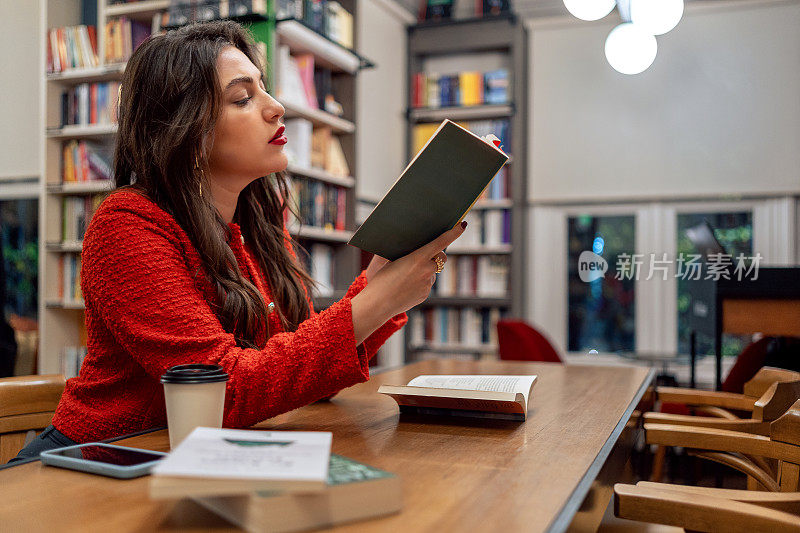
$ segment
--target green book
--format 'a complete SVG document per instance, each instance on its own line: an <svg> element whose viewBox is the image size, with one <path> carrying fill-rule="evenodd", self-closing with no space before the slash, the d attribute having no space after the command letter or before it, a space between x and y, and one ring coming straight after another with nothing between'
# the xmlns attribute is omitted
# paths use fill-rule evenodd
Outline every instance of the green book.
<svg viewBox="0 0 800 533"><path fill-rule="evenodd" d="M326 490L308 494L267 491L260 491L241 496L197 497L193 499L198 503L249 532L291 532L331 526L358 520L365 520L399 512L402 506L402 484L396 475L340 455L331 454Z"/></svg>
<svg viewBox="0 0 800 533"><path fill-rule="evenodd" d="M499 170L508 160L508 156L496 146L449 120L445 120L425 145L409 164L389 191L382 199L349 241L351 245L390 260L395 260L423 246L454 226L463 218Z"/></svg>

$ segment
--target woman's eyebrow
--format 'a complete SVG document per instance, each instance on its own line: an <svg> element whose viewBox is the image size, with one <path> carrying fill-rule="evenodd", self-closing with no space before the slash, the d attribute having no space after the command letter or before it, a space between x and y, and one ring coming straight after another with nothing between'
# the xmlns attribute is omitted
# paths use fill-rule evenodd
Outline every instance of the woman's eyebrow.
<svg viewBox="0 0 800 533"><path fill-rule="evenodd" d="M226 86L224 90L228 90L235 85L240 84L253 84L253 78L248 76L240 76L231 80Z"/></svg>

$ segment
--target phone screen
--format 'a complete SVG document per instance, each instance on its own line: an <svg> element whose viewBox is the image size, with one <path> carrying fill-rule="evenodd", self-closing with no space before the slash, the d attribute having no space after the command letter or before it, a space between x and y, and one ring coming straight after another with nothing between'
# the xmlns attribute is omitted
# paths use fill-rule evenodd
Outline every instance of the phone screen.
<svg viewBox="0 0 800 533"><path fill-rule="evenodd" d="M96 445L91 445L83 447L51 452L51 454L80 459L119 466L133 466L162 459L165 456L145 451L130 450L112 446Z"/></svg>

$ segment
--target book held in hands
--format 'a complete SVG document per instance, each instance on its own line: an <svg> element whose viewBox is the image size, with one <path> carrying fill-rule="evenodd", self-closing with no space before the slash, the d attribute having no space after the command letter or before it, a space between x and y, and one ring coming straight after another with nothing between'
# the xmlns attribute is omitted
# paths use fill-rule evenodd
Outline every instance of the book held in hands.
<svg viewBox="0 0 800 533"><path fill-rule="evenodd" d="M490 134L482 138L449 120L444 120L434 134L409 164L398 179L349 241L351 245L390 260L395 260L430 242L462 220L503 165L508 161L508 156L492 141L497 138Z"/></svg>
<svg viewBox="0 0 800 533"><path fill-rule="evenodd" d="M377 392L390 396L398 403L401 413L464 416L484 418L497 418L521 421L527 419L528 405L531 391L537 379L536 375L422 375L412 379L406 386L381 385Z"/></svg>
<svg viewBox="0 0 800 533"><path fill-rule="evenodd" d="M244 494L258 490L266 490L296 492L318 492L325 489L329 463L332 434L328 432L308 432L240 430L198 427L151 472L150 495L154 498L174 498L209 495Z"/></svg>

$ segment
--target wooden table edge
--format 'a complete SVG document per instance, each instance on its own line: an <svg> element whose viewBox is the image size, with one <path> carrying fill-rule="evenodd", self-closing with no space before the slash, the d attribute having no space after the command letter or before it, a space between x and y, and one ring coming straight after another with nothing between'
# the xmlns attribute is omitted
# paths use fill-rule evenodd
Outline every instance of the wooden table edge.
<svg viewBox="0 0 800 533"><path fill-rule="evenodd" d="M600 450L590 466L564 505L557 514L555 519L546 528L547 533L562 533L567 530L603 466L608 458L627 424L633 412L650 385L655 374L655 368L651 368L647 374L640 387L623 414L620 420Z"/></svg>

